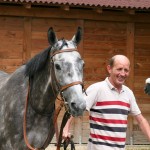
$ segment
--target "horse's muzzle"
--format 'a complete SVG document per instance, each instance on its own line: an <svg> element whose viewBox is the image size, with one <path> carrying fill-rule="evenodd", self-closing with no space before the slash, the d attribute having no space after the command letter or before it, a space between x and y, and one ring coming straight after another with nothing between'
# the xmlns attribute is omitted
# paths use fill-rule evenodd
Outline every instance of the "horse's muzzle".
<svg viewBox="0 0 150 150"><path fill-rule="evenodd" d="M71 114L74 116L82 116L84 111L85 111L86 107L86 105L85 101L81 101L83 102L77 102L79 103L72 102L71 105Z"/></svg>

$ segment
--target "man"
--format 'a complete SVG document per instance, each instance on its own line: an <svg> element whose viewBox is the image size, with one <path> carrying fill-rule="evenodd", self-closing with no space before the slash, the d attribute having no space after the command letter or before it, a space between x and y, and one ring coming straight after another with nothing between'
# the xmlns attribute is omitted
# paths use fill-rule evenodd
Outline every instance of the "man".
<svg viewBox="0 0 150 150"><path fill-rule="evenodd" d="M128 114L131 114L137 121L140 127L143 132L148 138L150 141L150 127L146 119L142 115L140 110L137 104L133 93L127 86L123 85L129 75L130 67L130 61L126 56L122 55L116 55L111 58L107 67L109 75L104 81L96 83L90 86L89 87L86 92L88 96L85 96L86 102L86 108L89 112L90 126L90 134L88 144L88 150L124 150L125 148L127 121ZM68 122L64 129L64 137L68 136L68 129L73 116Z"/></svg>

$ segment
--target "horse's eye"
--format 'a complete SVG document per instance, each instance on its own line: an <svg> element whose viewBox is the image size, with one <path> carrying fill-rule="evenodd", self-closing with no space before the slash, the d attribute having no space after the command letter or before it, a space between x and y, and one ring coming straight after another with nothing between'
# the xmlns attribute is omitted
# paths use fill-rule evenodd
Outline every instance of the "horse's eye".
<svg viewBox="0 0 150 150"><path fill-rule="evenodd" d="M59 64L55 64L55 68L58 70L61 70L61 68Z"/></svg>

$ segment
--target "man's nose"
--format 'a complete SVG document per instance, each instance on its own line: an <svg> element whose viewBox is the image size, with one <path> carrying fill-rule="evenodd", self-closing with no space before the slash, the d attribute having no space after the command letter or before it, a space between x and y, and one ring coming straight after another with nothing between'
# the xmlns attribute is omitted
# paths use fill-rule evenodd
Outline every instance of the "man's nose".
<svg viewBox="0 0 150 150"><path fill-rule="evenodd" d="M121 70L121 74L123 77L126 73L124 70Z"/></svg>

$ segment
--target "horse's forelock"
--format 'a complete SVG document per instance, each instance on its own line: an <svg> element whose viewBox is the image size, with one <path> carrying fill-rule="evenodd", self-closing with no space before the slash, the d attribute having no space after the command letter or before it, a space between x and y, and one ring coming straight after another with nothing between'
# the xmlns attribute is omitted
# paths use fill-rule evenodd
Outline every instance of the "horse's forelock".
<svg viewBox="0 0 150 150"><path fill-rule="evenodd" d="M56 50L60 50L66 45L68 45L66 40L65 40L63 36L61 39L59 39L57 43L56 42L52 49ZM60 43L61 43L61 44L60 45Z"/></svg>
<svg viewBox="0 0 150 150"><path fill-rule="evenodd" d="M51 47L50 47L46 49L40 53L36 55L26 63L25 76L29 76L30 77L32 76L43 68L48 60L50 51L51 49Z"/></svg>

